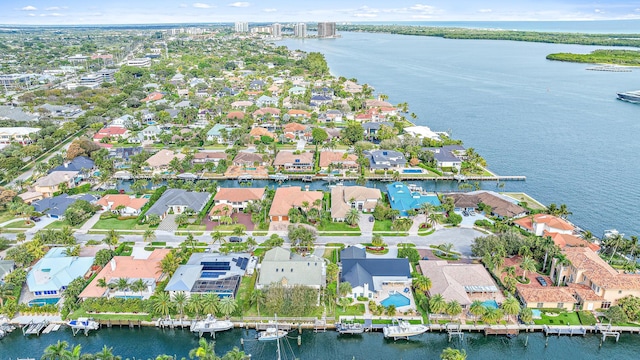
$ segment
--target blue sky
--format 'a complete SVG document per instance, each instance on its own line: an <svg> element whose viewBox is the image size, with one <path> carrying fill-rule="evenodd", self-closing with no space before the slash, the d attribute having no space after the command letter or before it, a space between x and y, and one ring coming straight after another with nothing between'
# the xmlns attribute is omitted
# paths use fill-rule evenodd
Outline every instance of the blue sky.
<svg viewBox="0 0 640 360"><path fill-rule="evenodd" d="M189 2L178 0L108 0L98 1L76 0L1 0L0 5L0 24L31 24L50 25L73 24L112 24L246 21L251 22L299 22L331 21L344 22L373 21L447 21L548 20L599 20L640 19L640 0L602 0L598 1L580 0L432 0L365 0L286 0L222 1L218 0Z"/></svg>

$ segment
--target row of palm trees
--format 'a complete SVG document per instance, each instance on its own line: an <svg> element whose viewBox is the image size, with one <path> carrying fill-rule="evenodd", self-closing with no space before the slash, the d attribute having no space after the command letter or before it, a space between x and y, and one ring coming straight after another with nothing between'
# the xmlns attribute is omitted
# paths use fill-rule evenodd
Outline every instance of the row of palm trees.
<svg viewBox="0 0 640 360"><path fill-rule="evenodd" d="M111 290L115 290L120 291L125 293L125 296L127 290L134 292L139 292L141 296L143 291L149 288L143 279L138 279L132 282L127 278L118 278L114 281L107 283L104 277L97 280L97 286L103 288L107 288L107 287Z"/></svg>
<svg viewBox="0 0 640 360"><path fill-rule="evenodd" d="M168 293L163 291L150 297L152 311L158 315L167 316L174 311L178 313L181 319L183 319L185 311L194 314L196 319L205 314L221 314L228 318L238 307L238 302L234 297L230 296L220 298L216 293L197 294L193 294L189 297L183 292L177 292L172 296Z"/></svg>
<svg viewBox="0 0 640 360"><path fill-rule="evenodd" d="M121 360L122 357L113 353L113 348L104 345L100 352L94 353L82 353L82 347L80 344L70 347L68 342L58 340L58 342L45 348L40 360ZM196 358L200 360L244 360L250 357L236 347L226 353L221 357L217 356L215 352L215 342L200 338L199 342L197 347L189 351L189 358L192 359ZM176 358L171 355L162 354L155 357L156 360L175 360Z"/></svg>

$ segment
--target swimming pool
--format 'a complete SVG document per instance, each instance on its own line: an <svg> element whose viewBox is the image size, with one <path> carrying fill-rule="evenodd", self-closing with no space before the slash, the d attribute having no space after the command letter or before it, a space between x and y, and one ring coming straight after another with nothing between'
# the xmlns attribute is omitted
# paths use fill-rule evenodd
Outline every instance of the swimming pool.
<svg viewBox="0 0 640 360"><path fill-rule="evenodd" d="M421 169L403 169L402 172L406 174L410 174L423 173L423 170Z"/></svg>
<svg viewBox="0 0 640 360"><path fill-rule="evenodd" d="M397 293L391 295L382 301L381 302L381 306L382 304L385 308L393 304L396 308L410 305L410 299L401 294Z"/></svg>
<svg viewBox="0 0 640 360"><path fill-rule="evenodd" d="M533 309L531 310L532 314L532 318L535 319L541 319L541 314L543 313L539 310L537 309Z"/></svg>
<svg viewBox="0 0 640 360"><path fill-rule="evenodd" d="M482 304L485 308L490 309L498 309L499 306L495 300L487 300L482 303Z"/></svg>
<svg viewBox="0 0 640 360"><path fill-rule="evenodd" d="M150 199L151 197L151 195L150 194L146 194L141 197L143 198Z"/></svg>
<svg viewBox="0 0 640 360"><path fill-rule="evenodd" d="M143 297L138 295L121 295L119 296L114 296L115 298L128 299L143 299Z"/></svg>
<svg viewBox="0 0 640 360"><path fill-rule="evenodd" d="M60 298L44 298L42 299L34 299L30 301L29 301L28 305L31 307L38 306L38 307L46 305L53 305L57 304L60 300Z"/></svg>

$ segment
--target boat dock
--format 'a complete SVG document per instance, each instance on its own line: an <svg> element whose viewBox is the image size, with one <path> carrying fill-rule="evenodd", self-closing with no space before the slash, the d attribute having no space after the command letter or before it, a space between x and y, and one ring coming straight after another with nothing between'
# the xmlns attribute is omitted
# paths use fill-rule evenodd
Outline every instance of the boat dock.
<svg viewBox="0 0 640 360"><path fill-rule="evenodd" d="M45 320L41 322L34 322L33 320L21 328L24 336L31 335L37 335L39 336L45 328L49 325L49 321Z"/></svg>
<svg viewBox="0 0 640 360"><path fill-rule="evenodd" d="M484 332L485 336L490 335L503 335L509 337L514 337L518 335L519 333L519 329L517 328L512 328L505 326L489 326L484 328Z"/></svg>
<svg viewBox="0 0 640 360"><path fill-rule="evenodd" d="M51 332L55 332L59 330L61 326L60 324L49 324L42 332L42 334L47 334Z"/></svg>
<svg viewBox="0 0 640 360"><path fill-rule="evenodd" d="M543 331L546 336L553 335L567 335L571 336L576 335L580 335L585 336L587 332L586 328L582 326L553 326L543 325Z"/></svg>

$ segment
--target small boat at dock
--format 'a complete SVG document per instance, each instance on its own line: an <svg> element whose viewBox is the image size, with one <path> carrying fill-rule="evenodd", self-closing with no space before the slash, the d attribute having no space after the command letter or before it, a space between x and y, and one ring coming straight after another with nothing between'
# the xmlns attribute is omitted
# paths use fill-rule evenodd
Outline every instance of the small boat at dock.
<svg viewBox="0 0 640 360"><path fill-rule="evenodd" d="M191 325L190 330L193 332L197 333L201 336L205 333L211 333L224 331L232 329L234 325L231 321L225 320L219 320L212 316L213 315L209 315L204 319L196 322Z"/></svg>
<svg viewBox="0 0 640 360"><path fill-rule="evenodd" d="M97 321L89 318L85 318L81 317L76 320L71 320L66 324L71 327L74 337L78 332L82 331L86 336L90 330L95 330L99 329L100 325Z"/></svg>
<svg viewBox="0 0 640 360"><path fill-rule="evenodd" d="M336 330L341 334L362 334L364 331L364 325L360 323L340 323L336 324Z"/></svg>
<svg viewBox="0 0 640 360"><path fill-rule="evenodd" d="M415 325L411 324L407 321L403 320L397 320L393 319L392 325L383 328L383 333L386 338L392 338L395 340L404 338L407 339L412 336L420 335L428 330L427 326L420 324Z"/></svg>
<svg viewBox="0 0 640 360"><path fill-rule="evenodd" d="M284 330L280 330L275 327L271 327L264 330L266 331L259 332L258 337L258 341L273 341L278 340L284 337L288 334L288 332Z"/></svg>

